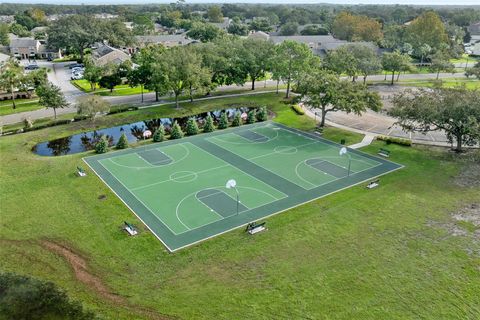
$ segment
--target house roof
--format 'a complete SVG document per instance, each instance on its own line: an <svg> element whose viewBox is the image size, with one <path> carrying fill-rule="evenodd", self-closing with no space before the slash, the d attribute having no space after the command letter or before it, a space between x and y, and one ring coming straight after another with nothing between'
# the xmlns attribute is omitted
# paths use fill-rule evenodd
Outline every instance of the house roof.
<svg viewBox="0 0 480 320"><path fill-rule="evenodd" d="M104 44L100 44L96 49L92 51L92 57L95 62L96 66L103 66L112 63L117 65L126 61L130 60L130 56L124 52L118 49L109 46Z"/></svg>
<svg viewBox="0 0 480 320"><path fill-rule="evenodd" d="M31 30L32 33L40 32L44 32L49 28L44 26L38 26L40 27L36 27Z"/></svg>
<svg viewBox="0 0 480 320"><path fill-rule="evenodd" d="M26 38L14 38L10 40L10 47L13 48L19 48L32 47L36 47L39 43L39 41L32 38L24 37Z"/></svg>
<svg viewBox="0 0 480 320"><path fill-rule="evenodd" d="M136 36L135 38L138 43L156 43L175 42L185 44L187 44L192 42L195 41L189 38L184 34L179 34L177 35L160 35L140 36Z"/></svg>
<svg viewBox="0 0 480 320"><path fill-rule="evenodd" d="M0 63L2 63L6 61L10 58L10 56L2 53L0 53Z"/></svg>

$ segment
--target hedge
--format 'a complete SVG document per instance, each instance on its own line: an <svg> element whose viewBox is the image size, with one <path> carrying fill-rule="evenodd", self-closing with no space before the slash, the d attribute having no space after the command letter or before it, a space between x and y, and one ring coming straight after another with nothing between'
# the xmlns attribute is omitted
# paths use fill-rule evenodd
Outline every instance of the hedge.
<svg viewBox="0 0 480 320"><path fill-rule="evenodd" d="M376 140L384 141L388 144L392 144L390 143L406 146L410 146L412 145L412 141L409 139L399 138L395 137L383 136L379 135L381 136L377 136Z"/></svg>
<svg viewBox="0 0 480 320"><path fill-rule="evenodd" d="M293 107L292 108L295 112L296 113L299 115L304 115L305 113L303 109L299 105L295 104L291 106Z"/></svg>

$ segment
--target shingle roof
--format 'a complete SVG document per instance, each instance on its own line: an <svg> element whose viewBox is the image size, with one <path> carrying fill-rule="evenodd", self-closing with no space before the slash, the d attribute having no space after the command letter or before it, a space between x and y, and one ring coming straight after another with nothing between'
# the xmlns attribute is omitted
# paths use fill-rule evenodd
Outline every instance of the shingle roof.
<svg viewBox="0 0 480 320"><path fill-rule="evenodd" d="M15 38L10 40L10 47L13 48L19 48L32 47L36 47L39 41L32 38Z"/></svg>
<svg viewBox="0 0 480 320"><path fill-rule="evenodd" d="M154 43L173 42L181 42L185 44L186 44L194 41L183 34L180 34L178 35L160 35L140 36L136 36L135 39L140 43Z"/></svg>

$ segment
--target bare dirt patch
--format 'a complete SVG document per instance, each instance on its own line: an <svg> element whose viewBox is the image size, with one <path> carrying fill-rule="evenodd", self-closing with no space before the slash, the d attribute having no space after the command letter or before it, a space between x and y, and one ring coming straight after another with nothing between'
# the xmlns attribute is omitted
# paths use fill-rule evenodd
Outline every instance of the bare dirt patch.
<svg viewBox="0 0 480 320"><path fill-rule="evenodd" d="M87 260L84 256L67 245L49 240L43 240L39 242L41 246L49 251L59 255L65 259L71 267L77 280L85 285L106 300L122 307L129 309L135 314L141 315L147 319L172 319L172 318L158 313L147 308L135 306L128 302L124 297L112 292L100 277L92 273L88 266Z"/></svg>
<svg viewBox="0 0 480 320"><path fill-rule="evenodd" d="M480 158L479 161L473 161L465 164L458 175L454 179L455 184L462 187L476 187L480 186Z"/></svg>
<svg viewBox="0 0 480 320"><path fill-rule="evenodd" d="M480 204L475 203L465 207L458 211L450 213L452 219L448 222L442 223L444 222L430 221L427 224L428 226L441 228L447 231L449 235L454 236L461 236L472 237L473 242L478 243L480 239Z"/></svg>

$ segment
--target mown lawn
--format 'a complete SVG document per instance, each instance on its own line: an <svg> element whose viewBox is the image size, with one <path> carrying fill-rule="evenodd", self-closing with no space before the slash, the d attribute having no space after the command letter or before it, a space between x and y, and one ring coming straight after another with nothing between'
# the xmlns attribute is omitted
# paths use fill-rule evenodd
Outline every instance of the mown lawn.
<svg viewBox="0 0 480 320"><path fill-rule="evenodd" d="M141 94L141 87L139 86L133 88L126 84L119 85L114 88L112 93L109 89L101 88L97 83L95 90L92 90L90 83L86 80L72 80L71 83L78 88L83 91L87 93L94 93L103 96L121 96L128 95ZM145 94L151 91L144 89Z"/></svg>
<svg viewBox="0 0 480 320"><path fill-rule="evenodd" d="M440 79L436 81L432 80L416 80L408 79L399 81L398 84L407 86L424 87L433 87L437 86L441 84L444 87L448 88L466 86L464 87L471 90L475 90L480 88L480 80L473 78L468 79L466 78L443 78L445 79Z"/></svg>
<svg viewBox="0 0 480 320"><path fill-rule="evenodd" d="M16 106L15 110L14 108L13 110L12 100L4 100L0 101L0 116L29 111L37 110L43 108L42 106L38 104L38 99L17 99L15 100Z"/></svg>
<svg viewBox="0 0 480 320"><path fill-rule="evenodd" d="M277 114L275 121L306 130L313 130L313 120L298 115L274 95L215 100L184 105L180 111L167 106L101 118L93 125L85 122L7 137L0 137L2 164L0 171L0 256L0 270L26 274L56 282L73 297L108 319L146 319L144 309L181 319L478 319L480 315L480 245L469 236L452 236L440 225L452 222L451 213L468 204L480 203L480 187L457 187L452 181L465 164L456 156L442 149L412 148L390 145L392 160L405 165L404 169L381 178L381 186L373 191L357 186L290 210L268 219L268 232L248 237L240 228L174 254L169 254L154 236L142 228L139 236L130 239L120 229L124 220L141 225L115 195L91 172L84 178L76 178L73 172L85 154L59 157L41 157L33 155L30 150L34 143L88 129L162 115L182 115L250 102L267 106ZM86 285L77 280L67 261L39 245L40 240L50 240L68 247L87 259L86 269L102 279L111 291L136 307L128 307L101 298L92 285ZM337 139L342 135L338 130L326 129L325 136ZM364 150L374 154L383 143L376 142ZM99 195L106 195L107 199L99 200Z"/></svg>

